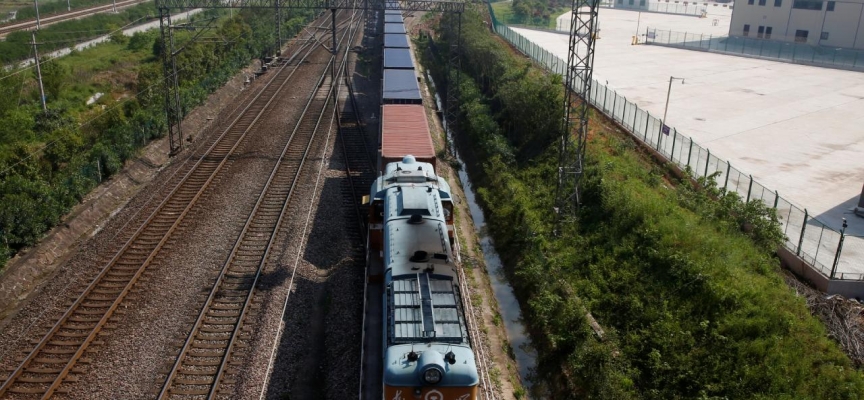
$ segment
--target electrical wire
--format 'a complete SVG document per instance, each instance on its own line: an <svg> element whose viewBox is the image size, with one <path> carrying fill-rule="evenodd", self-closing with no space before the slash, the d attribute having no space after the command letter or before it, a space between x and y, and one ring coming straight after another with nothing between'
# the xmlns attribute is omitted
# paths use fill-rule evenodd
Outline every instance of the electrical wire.
<svg viewBox="0 0 864 400"><path fill-rule="evenodd" d="M104 116L110 111L125 104L127 102L136 99L141 94L148 91L174 77L172 73L171 75L164 77L160 80L146 88L138 92L134 96L127 98L104 110L105 111L94 117L78 125L80 128L84 127ZM3 175L14 168L31 159L41 152L57 143L61 139L59 138L46 143L40 147L31 152L24 158L4 169L0 174ZM195 65L188 65L178 69L176 73L179 73L193 67ZM238 34L230 41L233 42L240 38L244 34ZM5 77L0 79L1 80L7 78Z"/></svg>

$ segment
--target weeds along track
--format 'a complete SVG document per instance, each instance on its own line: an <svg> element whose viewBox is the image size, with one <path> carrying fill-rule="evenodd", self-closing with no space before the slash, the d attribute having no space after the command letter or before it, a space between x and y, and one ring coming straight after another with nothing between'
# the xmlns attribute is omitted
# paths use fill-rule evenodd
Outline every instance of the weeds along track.
<svg viewBox="0 0 864 400"><path fill-rule="evenodd" d="M303 63L307 58L325 51L313 37L300 45L295 55L277 67L266 85L228 126L202 156L188 168L182 168L179 181L149 215L132 219L144 222L131 226L140 226L83 291L41 339L33 341L34 347L22 350L25 354L0 387L0 397L13 393L34 397L49 398L56 392L64 392L63 381L77 381L75 374L83 372L78 365L92 361L83 357L89 346L101 343L97 339L121 304L127 296L175 232L190 223L186 217L221 172L262 116L267 113L273 101L303 66L298 78L311 73L308 69L321 68L321 64ZM326 19L322 18L321 26L326 25Z"/></svg>
<svg viewBox="0 0 864 400"><path fill-rule="evenodd" d="M318 78L316 87L280 156L213 286L173 365L168 371L158 398L206 397L211 398L231 392L239 371L231 367L236 352L245 347L242 343L250 338L255 328L245 322L255 311L255 288L266 266L280 226L292 201L295 187L303 177L305 163L314 144L327 140L317 133L325 117L334 115L335 101L332 68L343 63L333 54ZM342 29L339 41L341 45L350 36L349 29Z"/></svg>

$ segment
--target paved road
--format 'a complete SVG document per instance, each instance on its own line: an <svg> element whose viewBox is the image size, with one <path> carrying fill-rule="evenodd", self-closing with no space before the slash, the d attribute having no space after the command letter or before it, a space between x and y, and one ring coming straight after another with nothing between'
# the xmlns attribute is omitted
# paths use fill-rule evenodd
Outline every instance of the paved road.
<svg viewBox="0 0 864 400"><path fill-rule="evenodd" d="M638 12L602 8L599 14L602 30L596 52L594 77L656 116L663 116L669 76L686 78L685 84L674 83L668 113L669 124L743 171L753 174L754 178L833 227L840 229L840 218L847 218L850 224L849 233L864 235L864 218L855 217L851 211L859 199L864 181L864 111L864 73L846 71L655 46L630 46L631 40L636 31ZM640 31L647 27L720 35L728 31L728 16L714 26L713 19L641 12ZM566 57L568 36L554 33L515 29L520 33L562 58Z"/></svg>

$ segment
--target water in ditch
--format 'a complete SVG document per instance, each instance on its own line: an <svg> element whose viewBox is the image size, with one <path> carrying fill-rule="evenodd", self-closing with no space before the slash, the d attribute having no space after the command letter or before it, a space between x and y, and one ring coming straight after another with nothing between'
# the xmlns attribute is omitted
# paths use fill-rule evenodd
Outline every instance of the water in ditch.
<svg viewBox="0 0 864 400"><path fill-rule="evenodd" d="M531 384L528 373L536 366L536 353L532 347L521 317L521 308L509 283L504 273L501 260L496 250L492 239L488 234L483 211L477 203L470 178L459 155L458 150L444 121L442 121L447 137L451 152L460 165L458 172L465 198L464 200L468 205L483 254L486 269L489 276L493 293L497 301L502 320L509 342L514 354L520 378L524 387L529 390ZM435 98L439 110L441 110L441 101L436 92ZM428 77L434 87L434 82Z"/></svg>

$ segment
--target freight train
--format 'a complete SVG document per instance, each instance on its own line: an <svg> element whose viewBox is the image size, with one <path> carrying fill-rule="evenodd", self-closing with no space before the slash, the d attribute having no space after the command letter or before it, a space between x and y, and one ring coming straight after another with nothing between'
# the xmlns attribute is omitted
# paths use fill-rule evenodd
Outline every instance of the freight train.
<svg viewBox="0 0 864 400"><path fill-rule="evenodd" d="M397 10L385 10L384 60L379 157L379 176L372 186L368 200L369 210L368 250L371 258L378 259L383 282L382 317L382 361L383 399L465 400L477 398L479 378L465 317L459 281L458 265L454 257L453 199L448 183L435 172L435 155L410 48L401 13Z"/></svg>

